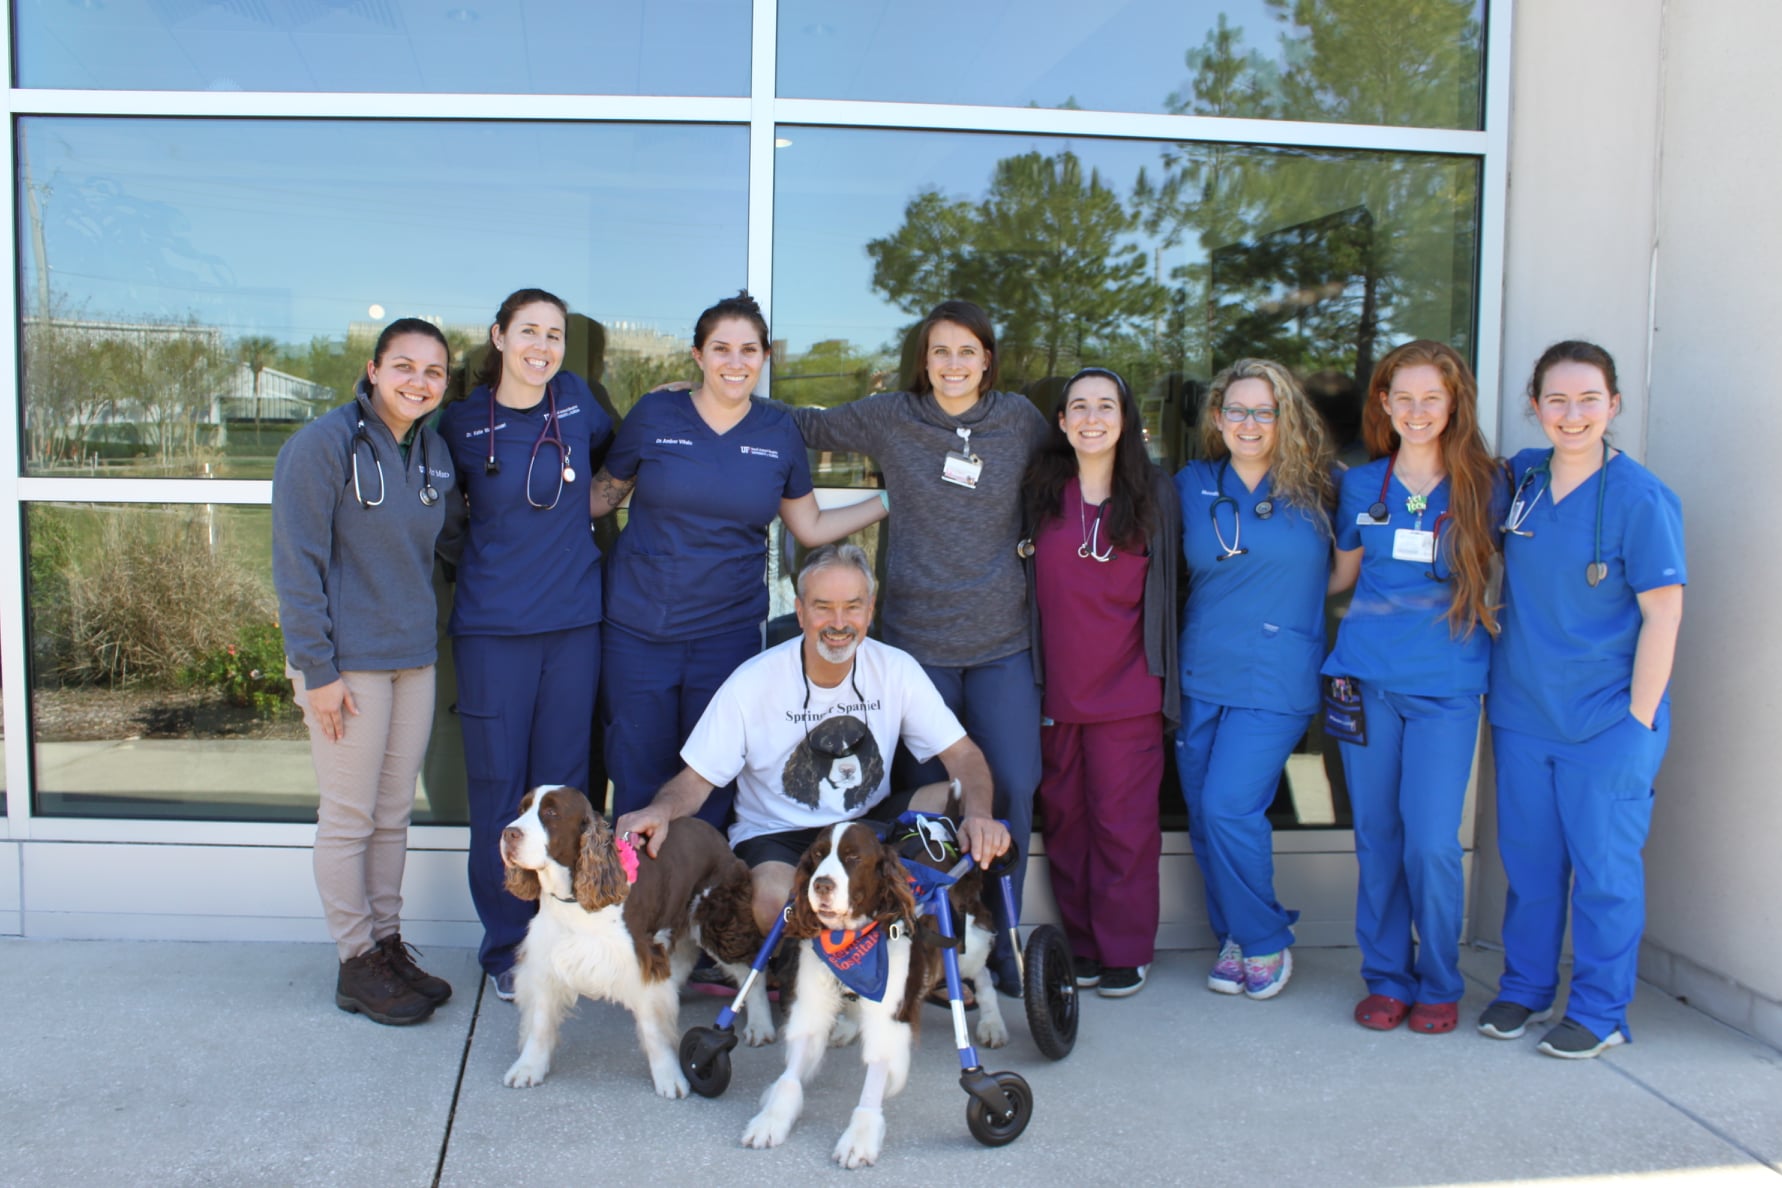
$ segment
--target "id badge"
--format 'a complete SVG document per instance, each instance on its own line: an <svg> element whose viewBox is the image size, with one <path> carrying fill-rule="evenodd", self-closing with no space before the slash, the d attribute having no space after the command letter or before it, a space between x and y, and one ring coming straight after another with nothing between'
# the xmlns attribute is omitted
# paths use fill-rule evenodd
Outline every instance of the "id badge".
<svg viewBox="0 0 1782 1188"><path fill-rule="evenodd" d="M1326 676L1322 678L1323 694L1323 727L1326 734L1339 741L1366 746L1365 710L1362 703L1359 680L1351 677Z"/></svg>
<svg viewBox="0 0 1782 1188"><path fill-rule="evenodd" d="M978 456L949 451L946 456L942 476L944 481L970 489L975 489L981 475L982 463Z"/></svg>
<svg viewBox="0 0 1782 1188"><path fill-rule="evenodd" d="M1376 520L1368 511L1364 510L1357 514L1355 522L1358 527L1370 527L1383 525L1390 522L1390 514L1384 519Z"/></svg>
<svg viewBox="0 0 1782 1188"><path fill-rule="evenodd" d="M1393 559L1423 563L1434 563L1435 537L1434 532L1409 529L1397 529L1394 534Z"/></svg>

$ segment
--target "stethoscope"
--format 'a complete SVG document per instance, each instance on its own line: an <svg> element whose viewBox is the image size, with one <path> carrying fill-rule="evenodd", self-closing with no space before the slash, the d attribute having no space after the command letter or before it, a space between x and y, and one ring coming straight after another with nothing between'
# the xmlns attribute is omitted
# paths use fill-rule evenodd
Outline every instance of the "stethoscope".
<svg viewBox="0 0 1782 1188"><path fill-rule="evenodd" d="M572 453L562 434L553 384L546 383L546 395L548 409L544 425L531 448L525 486L525 496L529 505L536 509L553 510L559 503L564 485L575 481L575 472L571 464ZM553 499L547 504L536 501L533 497L531 483L539 449L547 443L555 446L559 452L560 459L559 484ZM497 403L495 390L490 391L489 402L488 453L485 462L485 473L492 476L500 473L500 463L495 454L496 415Z"/></svg>
<svg viewBox="0 0 1782 1188"><path fill-rule="evenodd" d="M1224 480L1230 461L1226 459L1221 461L1217 476L1217 497L1210 506L1209 513L1217 542L1223 553L1214 559L1220 561L1248 553L1249 549L1241 547L1241 512L1235 498L1225 493ZM1234 518L1234 538L1228 543L1224 538L1218 520L1219 508L1224 505L1230 505ZM1253 511L1259 520L1267 520L1272 516L1274 505L1272 497L1266 497L1255 505Z"/></svg>
<svg viewBox="0 0 1782 1188"><path fill-rule="evenodd" d="M1551 466L1554 450L1550 448L1544 459L1524 473L1516 488L1505 522L1499 532L1532 539L1534 531L1522 527L1547 486L1536 491L1533 500L1526 499L1529 488L1543 476L1551 486ZM1608 441L1604 440L1602 465L1598 472L1599 478L1595 509L1593 560L1586 567L1586 582L1591 587L1595 587L1608 575L1608 567L1602 559L1602 536L1606 482L1606 467L1610 458Z"/></svg>
<svg viewBox="0 0 1782 1188"><path fill-rule="evenodd" d="M373 439L366 427L366 421L362 411L358 415L351 444L352 478L355 495L363 509L382 506L386 496L385 480L379 452ZM423 481L419 494L420 503L430 508L439 502L440 492L433 486L427 458L426 436L424 428L417 436ZM375 500L367 500L362 491L359 462L359 447L362 441L370 452L379 482L378 495Z"/></svg>
<svg viewBox="0 0 1782 1188"><path fill-rule="evenodd" d="M1388 454L1388 465L1377 497L1367 510L1368 517L1376 525L1387 523L1390 517L1389 507L1386 502L1396 463L1396 450ZM1432 530L1431 553L1432 559L1426 576L1435 581L1451 581L1451 574L1445 577L1435 572L1440 560L1440 546L1442 529L1452 517L1451 512L1446 510L1438 514ZM1413 531L1421 531L1422 514L1427 505L1427 496L1413 494L1407 501L1407 511L1416 513L1417 519Z"/></svg>

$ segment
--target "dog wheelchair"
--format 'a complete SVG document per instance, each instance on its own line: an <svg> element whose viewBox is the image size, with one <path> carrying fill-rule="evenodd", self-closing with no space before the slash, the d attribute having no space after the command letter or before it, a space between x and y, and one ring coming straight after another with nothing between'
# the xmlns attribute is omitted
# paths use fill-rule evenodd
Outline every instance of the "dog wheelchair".
<svg viewBox="0 0 1782 1188"><path fill-rule="evenodd" d="M925 942L941 951L955 1044L961 1068L960 1085L967 1094L967 1126L974 1138L985 1146L1003 1146L1020 1137L1031 1119L1033 1095L1025 1079L1013 1071L986 1072L980 1063L967 1024L958 959L959 945L948 889L973 867L973 858L959 853L953 822L938 814L905 812L888 829L916 891L919 922L931 921L939 939ZM997 880L999 927L1009 935L1020 974L1029 1029L1042 1054L1055 1061L1069 1056L1077 1036L1079 1006L1070 949L1060 929L1047 924L1033 927L1024 946L1020 938L1009 871L1017 857L1013 846L985 872ZM731 1080L731 1052L736 1046L735 1007L764 973L783 936L791 904L780 913L734 1000L721 1009L714 1026L689 1028L679 1047L680 1066L692 1090L705 1098L723 1095ZM944 869L935 864L946 856L958 859Z"/></svg>

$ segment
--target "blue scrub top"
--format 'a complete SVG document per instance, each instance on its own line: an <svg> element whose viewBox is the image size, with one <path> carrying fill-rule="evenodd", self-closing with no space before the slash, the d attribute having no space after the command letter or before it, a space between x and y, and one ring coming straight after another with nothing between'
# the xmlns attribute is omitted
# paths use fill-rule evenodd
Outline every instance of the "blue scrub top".
<svg viewBox="0 0 1782 1188"><path fill-rule="evenodd" d="M1505 573L1502 630L1493 654L1487 710L1492 725L1558 741L1582 742L1617 724L1629 711L1634 655L1642 622L1637 593L1687 582L1680 499L1654 475L1625 454L1617 454L1600 470L1555 505L1544 473L1537 473L1522 494L1522 528L1533 536L1504 534ZM1602 556L1609 573L1595 588L1588 585L1585 569L1593 561L1598 490L1603 483ZM1544 466L1549 450L1529 449L1511 459L1513 491L1531 469Z"/></svg>
<svg viewBox="0 0 1782 1188"><path fill-rule="evenodd" d="M1405 510L1411 493L1394 473L1388 484L1389 456L1346 471L1342 479L1335 529L1337 547L1342 550L1364 549L1355 594L1339 628L1334 649L1321 670L1327 675L1355 677L1393 692L1428 697L1479 695L1486 691L1491 637L1482 626L1456 638L1446 617L1454 594L1449 582L1452 520L1437 524L1450 507L1451 483L1446 477L1427 496L1427 507L1419 514ZM1431 564L1393 558L1397 531L1419 528L1437 532L1437 560L1432 572ZM1507 487L1499 471L1487 513L1489 530L1495 535L1507 505ZM1386 503L1389 518L1377 525L1367 513L1376 502Z"/></svg>
<svg viewBox="0 0 1782 1188"><path fill-rule="evenodd" d="M1277 499L1270 519L1259 519L1253 508L1271 492L1271 474L1250 492L1234 470L1225 472L1225 493L1236 500L1239 521L1229 503L1218 507L1218 527L1227 544L1237 544L1237 522L1246 554L1216 561L1226 551L1216 535L1211 513L1217 497L1220 463L1198 460L1189 463L1174 477L1182 511L1184 553L1189 572L1189 592L1180 647L1183 696L1215 704L1293 714L1312 714L1321 702L1316 673L1324 654L1324 609L1332 546L1316 515Z"/></svg>
<svg viewBox="0 0 1782 1188"><path fill-rule="evenodd" d="M765 579L767 527L778 514L782 499L798 499L813 490L804 441L787 410L757 398L739 423L719 435L700 416L688 392L655 391L645 395L627 415L604 464L614 478L635 481L627 524L608 563L606 619L644 638L663 642L704 637L763 622L769 608Z"/></svg>
<svg viewBox="0 0 1782 1188"><path fill-rule="evenodd" d="M468 398L446 408L438 428L452 455L468 505L468 521L449 629L452 635L526 635L586 626L601 621L600 553L592 535L590 515L591 457L612 433L611 421L580 377L562 371L550 381L558 421L576 478L557 489L561 470L554 442L541 445L532 466L533 448L550 421L550 399L526 410L494 406L494 452L501 469L492 476L485 471L489 449L492 397L488 387L478 386ZM532 500L541 504L557 503L549 511L529 505L526 495L529 468Z"/></svg>

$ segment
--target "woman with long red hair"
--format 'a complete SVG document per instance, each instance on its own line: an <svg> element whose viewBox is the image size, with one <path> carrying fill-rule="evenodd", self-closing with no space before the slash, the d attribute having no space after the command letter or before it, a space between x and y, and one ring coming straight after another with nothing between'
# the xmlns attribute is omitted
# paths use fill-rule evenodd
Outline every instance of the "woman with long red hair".
<svg viewBox="0 0 1782 1188"><path fill-rule="evenodd" d="M1465 361L1444 343L1419 339L1391 351L1374 370L1363 410L1363 440L1373 461L1345 473L1335 525L1337 557L1332 589L1357 588L1325 666L1326 731L1338 738L1352 807L1359 875L1356 927L1367 994L1353 1015L1363 1027L1386 1031L1409 1019L1412 1031L1436 1035L1454 1030L1464 987L1457 960L1464 905L1464 883L1458 831L1473 760L1497 614L1489 592L1505 488L1502 472L1478 429L1476 382Z"/></svg>

